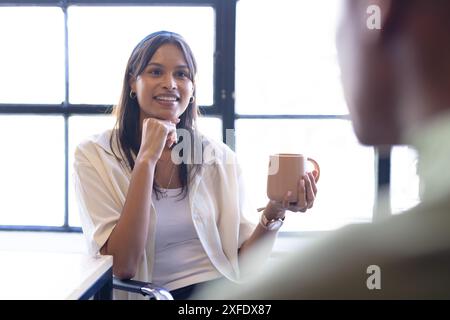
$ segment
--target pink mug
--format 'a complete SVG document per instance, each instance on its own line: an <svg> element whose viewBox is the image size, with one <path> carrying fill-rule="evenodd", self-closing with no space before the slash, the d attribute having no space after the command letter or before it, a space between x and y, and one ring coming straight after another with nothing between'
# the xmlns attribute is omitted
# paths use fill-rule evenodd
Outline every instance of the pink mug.
<svg viewBox="0 0 450 320"><path fill-rule="evenodd" d="M300 154L275 154L270 156L268 180L267 181L267 195L269 199L277 201L283 201L288 191L292 192L291 196L288 199L289 202L298 202L298 179L306 174L306 162L308 161L312 163L317 172L316 183L319 179L320 175L320 165L313 159Z"/></svg>

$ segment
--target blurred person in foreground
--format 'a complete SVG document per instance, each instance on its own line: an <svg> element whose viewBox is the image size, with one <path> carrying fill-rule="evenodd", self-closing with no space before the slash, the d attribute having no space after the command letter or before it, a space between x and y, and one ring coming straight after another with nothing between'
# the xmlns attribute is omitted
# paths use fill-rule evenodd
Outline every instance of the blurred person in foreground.
<svg viewBox="0 0 450 320"><path fill-rule="evenodd" d="M337 34L337 45L345 95L356 134L362 144L377 146L404 144L413 145L419 152L419 165L418 170L423 188L421 204L402 214L389 217L376 223L348 226L336 231L305 248L244 286L230 290L225 287L221 289L214 287L199 293L195 298L206 299L444 299L450 298L450 169L450 85L450 1L442 0L348 0L343 3L343 11ZM381 24L379 29L370 29L367 25L367 8L372 5L377 5L381 13Z"/></svg>

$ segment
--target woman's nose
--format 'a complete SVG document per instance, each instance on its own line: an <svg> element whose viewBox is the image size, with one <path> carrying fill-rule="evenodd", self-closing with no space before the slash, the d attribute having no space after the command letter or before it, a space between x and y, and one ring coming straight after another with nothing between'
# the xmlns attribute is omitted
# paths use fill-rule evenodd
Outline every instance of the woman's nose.
<svg viewBox="0 0 450 320"><path fill-rule="evenodd" d="M171 75L167 75L163 80L163 86L165 89L172 90L177 88L176 82L173 76Z"/></svg>

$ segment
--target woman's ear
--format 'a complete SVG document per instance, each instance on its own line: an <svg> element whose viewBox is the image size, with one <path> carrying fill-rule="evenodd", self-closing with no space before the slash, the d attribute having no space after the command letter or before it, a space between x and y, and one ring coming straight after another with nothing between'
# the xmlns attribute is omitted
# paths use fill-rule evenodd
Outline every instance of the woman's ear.
<svg viewBox="0 0 450 320"><path fill-rule="evenodd" d="M136 92L136 77L135 77L131 75L129 80L128 83L130 87L133 92Z"/></svg>
<svg viewBox="0 0 450 320"><path fill-rule="evenodd" d="M193 83L191 90L190 97L194 97L195 91L195 84Z"/></svg>

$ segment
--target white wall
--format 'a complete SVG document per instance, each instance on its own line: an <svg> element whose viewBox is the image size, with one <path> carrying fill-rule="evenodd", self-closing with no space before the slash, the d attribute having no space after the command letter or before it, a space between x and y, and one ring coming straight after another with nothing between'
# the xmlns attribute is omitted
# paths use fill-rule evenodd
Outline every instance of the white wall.
<svg viewBox="0 0 450 320"><path fill-rule="evenodd" d="M71 252L87 252L87 248L82 233L76 233L46 232L30 232L2 231L0 234L0 250L40 251L48 251L52 252L56 251Z"/></svg>

